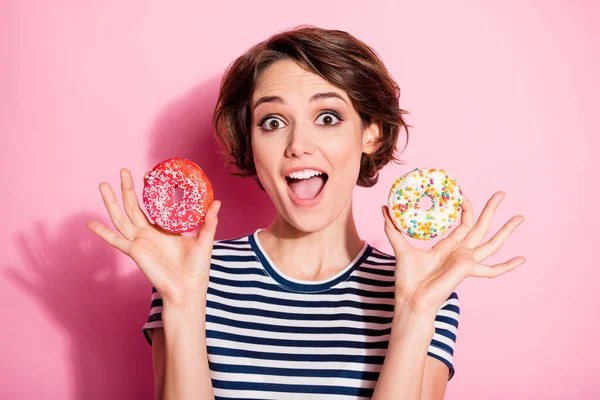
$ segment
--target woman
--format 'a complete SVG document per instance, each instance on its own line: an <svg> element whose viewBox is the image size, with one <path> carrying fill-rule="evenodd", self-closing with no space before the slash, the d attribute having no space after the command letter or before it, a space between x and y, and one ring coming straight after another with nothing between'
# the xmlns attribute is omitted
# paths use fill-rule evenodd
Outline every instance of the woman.
<svg viewBox="0 0 600 400"><path fill-rule="evenodd" d="M471 205L465 196L461 224L429 250L414 249L389 219L386 206L382 207L385 231L395 255L384 254L361 239L356 229L351 208L354 185L369 187L377 183L378 171L392 160L400 130L407 127L398 104L399 88L373 50L346 32L303 26L276 34L248 50L229 67L223 79L214 119L215 135L225 154L238 170L237 175L254 178L271 199L278 213L269 227L238 238L214 241L220 200L213 202L197 237L168 234L150 223L140 208L129 171L121 170L124 214L108 184L99 185L112 221L121 236L96 222L88 224L91 230L134 260L153 285L151 313L143 329L152 348L157 398L198 399L284 398L387 399L443 399L447 381L455 374L452 359L459 314L458 297L454 290L466 276L493 277L504 274L525 261L521 256L491 267L481 262L496 252L524 217L515 215L490 241L481 244L504 192L494 193L475 225Z"/></svg>

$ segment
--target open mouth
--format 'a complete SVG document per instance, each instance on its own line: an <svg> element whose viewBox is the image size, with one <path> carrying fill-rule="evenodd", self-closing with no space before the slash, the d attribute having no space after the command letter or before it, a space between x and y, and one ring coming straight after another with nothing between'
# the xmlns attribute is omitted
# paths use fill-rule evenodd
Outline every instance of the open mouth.
<svg viewBox="0 0 600 400"><path fill-rule="evenodd" d="M288 177L285 178L288 186L293 194L300 200L308 200L316 198L322 191L328 179L328 175L325 173L305 179L299 179Z"/></svg>

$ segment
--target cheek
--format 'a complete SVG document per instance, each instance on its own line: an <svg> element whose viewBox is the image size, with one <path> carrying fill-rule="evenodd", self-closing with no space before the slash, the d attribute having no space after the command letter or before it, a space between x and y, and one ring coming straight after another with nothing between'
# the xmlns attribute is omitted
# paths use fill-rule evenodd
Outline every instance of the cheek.
<svg viewBox="0 0 600 400"><path fill-rule="evenodd" d="M265 188L270 186L270 179L274 172L276 172L277 165L277 161L272 149L268 147L267 143L262 142L256 143L253 141L252 149L254 162L257 174L261 182Z"/></svg>
<svg viewBox="0 0 600 400"><path fill-rule="evenodd" d="M360 163L362 148L361 143L357 141L351 141L345 140L343 141L339 141L331 146L329 146L328 153L332 161L336 164L334 167L353 174L355 169L360 169Z"/></svg>

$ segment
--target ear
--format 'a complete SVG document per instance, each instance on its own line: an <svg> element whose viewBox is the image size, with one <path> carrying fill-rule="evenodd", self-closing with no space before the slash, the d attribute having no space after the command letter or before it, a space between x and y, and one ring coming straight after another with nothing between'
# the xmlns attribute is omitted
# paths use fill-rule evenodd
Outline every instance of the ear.
<svg viewBox="0 0 600 400"><path fill-rule="evenodd" d="M380 145L379 141L382 139L382 133L378 121L373 121L370 125L363 130L362 141L362 152L368 154L372 154L377 150Z"/></svg>

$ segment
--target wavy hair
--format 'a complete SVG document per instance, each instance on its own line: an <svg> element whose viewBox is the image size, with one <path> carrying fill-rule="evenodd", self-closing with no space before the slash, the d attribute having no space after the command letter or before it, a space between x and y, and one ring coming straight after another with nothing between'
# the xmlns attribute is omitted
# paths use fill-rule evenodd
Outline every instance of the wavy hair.
<svg viewBox="0 0 600 400"><path fill-rule="evenodd" d="M399 108L400 87L392 78L377 54L372 48L345 31L324 29L309 25L301 25L275 34L250 48L228 66L221 81L218 100L213 115L212 126L221 156L225 163L236 168L231 175L254 178L262 190L265 190L257 176L251 145L251 113L250 104L260 73L277 60L291 59L347 93L362 122L363 129L376 120L380 125L381 137L377 150L371 154L362 153L360 171L356 185L369 188L377 183L380 170L391 161L400 164L405 163L394 156L400 130L404 128L407 134L405 149L408 144L408 127L402 115L409 112Z"/></svg>

